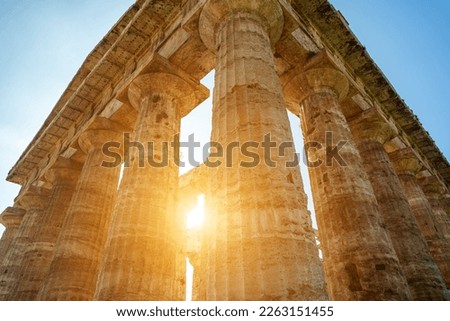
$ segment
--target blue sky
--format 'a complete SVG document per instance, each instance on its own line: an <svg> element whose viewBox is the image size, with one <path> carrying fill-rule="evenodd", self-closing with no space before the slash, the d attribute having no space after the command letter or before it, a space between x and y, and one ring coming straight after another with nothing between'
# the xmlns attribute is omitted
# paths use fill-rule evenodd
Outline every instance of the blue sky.
<svg viewBox="0 0 450 321"><path fill-rule="evenodd" d="M135 1L77 0L1 0L0 5L0 42L2 47L0 51L0 135L0 211L11 205L19 190L19 186L3 181L7 174L33 137L88 54L124 12ZM450 1L389 0L332 0L333 5L344 14L354 32L397 90L400 95L419 117L446 156L450 157L448 92L450 88ZM209 138L210 107L207 103L195 110L190 117L183 120L183 138L193 130L200 141L205 142ZM293 119L293 130L296 140L300 144L300 132L295 119ZM199 131L199 123L205 126L205 130Z"/></svg>
<svg viewBox="0 0 450 321"><path fill-rule="evenodd" d="M450 105L448 97L450 86L450 0L434 0L430 1L416 0L330 0L337 10L341 11L349 23L350 27L366 48L373 59L380 67L399 94L419 118L426 130L430 133L445 156L450 159Z"/></svg>

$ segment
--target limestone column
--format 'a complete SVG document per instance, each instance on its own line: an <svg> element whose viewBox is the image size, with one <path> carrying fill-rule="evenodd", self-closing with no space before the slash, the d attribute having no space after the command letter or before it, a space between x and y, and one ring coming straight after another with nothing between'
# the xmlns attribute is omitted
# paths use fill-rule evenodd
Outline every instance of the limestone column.
<svg viewBox="0 0 450 321"><path fill-rule="evenodd" d="M450 219L450 192L447 192L442 196L441 203L449 219Z"/></svg>
<svg viewBox="0 0 450 321"><path fill-rule="evenodd" d="M0 222L5 228L2 237L0 241L0 266L1 266L10 246L14 243L20 224L21 223L25 213L25 210L14 206L15 207L7 207L0 216Z"/></svg>
<svg viewBox="0 0 450 321"><path fill-rule="evenodd" d="M430 176L419 179L419 183L427 198L432 208L434 217L437 227L448 241L450 242L450 217L447 213L445 209L445 196L448 192L445 186L434 176Z"/></svg>
<svg viewBox="0 0 450 321"><path fill-rule="evenodd" d="M438 227L434 218L433 210L429 202L419 184L416 178L416 174L420 171L422 167L419 161L410 148L406 148L390 154L391 159L393 160L396 171L411 208L421 231L427 242L430 251L434 259L437 264L446 283L448 289L450 289L450 244Z"/></svg>
<svg viewBox="0 0 450 321"><path fill-rule="evenodd" d="M185 254L193 268L192 289L192 301L206 301L204 278L205 274L202 262L205 258L202 254L202 244L204 240L203 236L204 232L208 227L203 223L190 228L186 232L187 220L187 214L199 205L199 195L206 197L209 193L208 167L204 163L179 177L179 189L178 208L180 213L183 217L185 234L184 250Z"/></svg>
<svg viewBox="0 0 450 321"><path fill-rule="evenodd" d="M54 256L48 275L38 296L39 300L92 300L95 291L100 261L103 253L113 206L116 197L120 166L109 167L102 163L108 160L102 150L104 144L111 141L116 142L122 142L124 127L105 118L97 118L91 127L81 134L79 141L80 148L87 154L79 179L57 242Z"/></svg>
<svg viewBox="0 0 450 321"><path fill-rule="evenodd" d="M349 123L354 138L364 166L375 193L381 214L399 260L414 300L446 300L446 286L438 267L432 258L425 240L421 233L398 178L388 155L383 146L386 141L394 136L394 130L373 108L364 112Z"/></svg>
<svg viewBox="0 0 450 321"><path fill-rule="evenodd" d="M70 202L75 191L75 187L81 170L80 164L64 158L60 157L46 175L47 181L53 185L50 194L47 209L42 214L38 224L34 230L30 239L30 243L25 251L23 262L20 273L20 280L17 288L11 297L11 300L35 300L40 289L49 270L54 254L55 245L63 225Z"/></svg>
<svg viewBox="0 0 450 321"><path fill-rule="evenodd" d="M45 209L48 201L48 191L44 189L31 186L23 194L19 195L17 202L18 206L26 210L26 212L21 223L14 240L14 244L11 244L3 260L0 272L0 300L7 300L14 292L20 279L19 273L21 269L25 250L26 250L30 243L33 232L39 224L39 220Z"/></svg>
<svg viewBox="0 0 450 321"><path fill-rule="evenodd" d="M102 300L184 300L184 294L179 291L177 263L182 235L177 235L176 206L178 183L177 151L170 143L178 144L177 135L180 130L180 121L183 109L189 105L191 109L198 104L192 83L184 78L174 74L163 72L154 72L138 76L131 85L128 94L132 106L138 110L138 118L135 125L133 137L136 144L140 144L141 148L135 146L131 151L131 161L125 167L115 207L105 255L102 264L102 270L98 283L95 299Z"/></svg>
<svg viewBox="0 0 450 321"><path fill-rule="evenodd" d="M448 191L442 196L441 203L450 220L450 191Z"/></svg>
<svg viewBox="0 0 450 321"><path fill-rule="evenodd" d="M204 267L205 267L203 252L202 248L203 238L202 234L203 230L200 226L189 231L187 243L187 253L190 263L194 269L192 279L192 301L205 301L206 297L205 288L206 290L205 278L206 272Z"/></svg>
<svg viewBox="0 0 450 321"><path fill-rule="evenodd" d="M217 55L213 104L212 141L222 146L225 157L213 157L209 160L217 165L210 168L210 193L207 197L207 213L205 225L205 267L206 300L321 300L327 297L324 287L324 278L304 193L298 166L287 166L286 160L293 160L295 151L292 144L293 140L281 87L275 68L272 46L280 37L283 26L283 13L277 1L214 1L207 2L200 16L200 34L205 45ZM253 161L242 152L244 147L254 153ZM231 149L232 145L241 147Z"/></svg>
<svg viewBox="0 0 450 321"><path fill-rule="evenodd" d="M403 300L412 298L389 236L385 228L372 187L342 111L339 100L345 97L348 90L348 81L342 73L330 66L319 55L318 62L311 61L308 70L296 74L285 86L286 96L300 105L302 124L302 130L310 162L309 170L315 209L324 261L324 266L330 300ZM314 68L316 62L320 67Z"/></svg>

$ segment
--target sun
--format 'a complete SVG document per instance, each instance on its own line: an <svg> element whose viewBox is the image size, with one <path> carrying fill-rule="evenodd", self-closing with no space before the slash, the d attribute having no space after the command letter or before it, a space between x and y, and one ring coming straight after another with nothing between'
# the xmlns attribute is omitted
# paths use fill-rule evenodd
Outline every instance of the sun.
<svg viewBox="0 0 450 321"><path fill-rule="evenodd" d="M205 209L205 195L202 194L197 197L197 204L192 210L187 213L187 228L190 229L200 226L203 222L204 221Z"/></svg>

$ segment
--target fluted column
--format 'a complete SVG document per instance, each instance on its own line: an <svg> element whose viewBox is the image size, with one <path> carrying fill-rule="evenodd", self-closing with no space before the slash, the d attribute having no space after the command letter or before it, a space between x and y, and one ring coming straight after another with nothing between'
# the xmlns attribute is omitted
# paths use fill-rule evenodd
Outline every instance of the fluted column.
<svg viewBox="0 0 450 321"><path fill-rule="evenodd" d="M217 54L213 106L212 141L220 144L225 151L225 157L211 157L210 162L220 161L219 166L210 168L210 193L207 197L207 209L204 248L206 300L318 300L326 298L322 268L320 261L298 167L287 167L286 160L292 161L294 153L293 140L281 87L275 68L274 58L271 46L279 39L283 26L283 13L277 1L213 1L207 2L201 14L199 27L202 39L208 48ZM257 160L253 165L240 148L228 149L237 144L244 148L251 146ZM279 149L285 143L284 155Z"/></svg>
<svg viewBox="0 0 450 321"><path fill-rule="evenodd" d="M186 244L186 253L190 263L193 267L192 286L192 301L206 301L206 280L205 278L207 269L205 270L206 266L205 259L206 259L205 254L208 254L203 250L204 244L204 233L206 228L209 228L203 224L201 226L197 226L189 230L188 229Z"/></svg>
<svg viewBox="0 0 450 321"><path fill-rule="evenodd" d="M14 240L14 244L11 244L3 260L0 272L0 300L4 300L9 299L16 289L20 278L19 272L20 272L25 252L30 243L33 232L37 227L40 218L48 202L48 191L44 189L31 186L27 191L20 195L17 201L19 207L23 208L26 212L21 223Z"/></svg>
<svg viewBox="0 0 450 321"><path fill-rule="evenodd" d="M327 67L326 61L319 61L320 68L311 68L294 76L285 86L286 97L301 105L302 130L306 146L311 146L308 150L310 179L324 260L324 267L330 298L334 300L403 300L412 298L389 236L384 227L372 186L366 174L359 154L345 118L341 110L339 99L345 97L348 87L348 82L344 75L332 67Z"/></svg>
<svg viewBox="0 0 450 321"><path fill-rule="evenodd" d="M12 207L8 207L4 210L0 216L0 222L5 228L2 236L0 242L0 266L2 266L5 256L8 251L10 246L15 243L15 239L17 235L18 230L24 216L25 212L26 211L22 209L14 206Z"/></svg>
<svg viewBox="0 0 450 321"><path fill-rule="evenodd" d="M437 225L438 229L440 229L445 238L450 242L450 217L447 213L445 207L445 197L448 193L446 187L434 176L430 176L419 179L419 184L424 192L432 208L435 221Z"/></svg>
<svg viewBox="0 0 450 321"><path fill-rule="evenodd" d="M449 219L450 219L450 190L443 195L442 196L441 203Z"/></svg>
<svg viewBox="0 0 450 321"><path fill-rule="evenodd" d="M208 168L204 163L198 167L181 176L179 182L179 194L178 205L179 211L184 217L185 236L186 240L184 244L184 250L193 268L192 287L192 301L206 301L205 290L205 274L203 262L205 258L202 254L202 244L204 240L203 234L208 227L203 222L186 230L187 222L187 214L199 205L199 196L202 195L206 198L209 194L209 187Z"/></svg>
<svg viewBox="0 0 450 321"><path fill-rule="evenodd" d="M142 145L142 152L138 147L131 150L131 162L124 170L117 201L114 210L114 217L108 239L108 244L102 265L102 269L95 298L99 300L184 300L184 292L180 293L177 279L177 268L179 244L181 235L177 235L177 231L176 198L178 187L178 171L176 149L171 146L171 142L178 143L176 136L180 129L181 109L188 105L192 108L198 103L195 98L194 91L189 82L174 74L162 72L155 72L140 76L134 80L129 89L128 95L132 104L138 111L138 117L133 136L134 140Z"/></svg>
<svg viewBox="0 0 450 321"><path fill-rule="evenodd" d="M390 124L384 121L375 109L369 109L350 122L350 128L356 143L366 171L375 193L379 206L380 212L390 236L414 300L446 300L446 286L438 267L432 258L425 240L421 233L404 192L387 153L382 145L395 134Z"/></svg>
<svg viewBox="0 0 450 321"><path fill-rule="evenodd" d="M438 227L434 217L433 209L420 186L416 178L416 174L420 171L422 167L417 158L409 147L390 154L391 159L392 159L398 176L411 208L421 231L427 242L430 251L434 259L437 264L446 283L448 289L450 289L450 244Z"/></svg>
<svg viewBox="0 0 450 321"><path fill-rule="evenodd" d="M76 191L70 203L66 218L57 241L54 258L50 268L49 273L39 294L38 299L45 300L92 300L94 295L100 262L103 252L111 217L112 210L116 196L118 179L120 171L120 166L110 167L104 165L103 161L109 161L103 153L102 149L104 144L110 141L121 142L124 128L120 125L104 118L97 118L92 126L80 135L79 142L80 146L87 155L76 187Z"/></svg>
<svg viewBox="0 0 450 321"><path fill-rule="evenodd" d="M206 301L206 282L205 278L206 274L205 265L205 258L202 254L204 253L202 246L203 241L202 232L200 228L196 228L196 229L189 231L189 237L187 242L189 247L191 247L187 252L190 262L193 267L192 286L192 301Z"/></svg>
<svg viewBox="0 0 450 321"><path fill-rule="evenodd" d="M50 194L47 209L42 214L39 223L33 231L30 239L30 243L25 251L23 262L20 273L20 280L16 291L11 297L12 300L35 300L39 291L43 284L44 280L48 273L54 255L55 245L66 217L66 214L71 200L74 193L76 184L81 170L80 164L74 162L64 158L60 157L53 166L47 173L46 178L53 185Z"/></svg>

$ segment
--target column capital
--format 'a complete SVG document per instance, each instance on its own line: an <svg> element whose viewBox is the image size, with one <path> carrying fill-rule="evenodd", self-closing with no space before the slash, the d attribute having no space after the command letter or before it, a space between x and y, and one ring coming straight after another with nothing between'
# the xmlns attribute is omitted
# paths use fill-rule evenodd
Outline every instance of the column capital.
<svg viewBox="0 0 450 321"><path fill-rule="evenodd" d="M351 129L353 137L357 143L361 143L367 141L373 142L377 142L383 144L394 137L397 131L387 122L387 120L373 107L369 109L362 112L357 116L349 121L349 125Z"/></svg>
<svg viewBox="0 0 450 321"><path fill-rule="evenodd" d="M33 208L44 208L48 201L49 191L43 188L31 186L26 191L22 193L18 196L17 201L18 205L26 210Z"/></svg>
<svg viewBox="0 0 450 321"><path fill-rule="evenodd" d="M82 168L82 164L69 159L63 157L59 157L50 169L46 172L45 176L46 180L52 184L63 182L71 184L76 184L78 178Z"/></svg>
<svg viewBox="0 0 450 321"><path fill-rule="evenodd" d="M410 147L400 149L396 151L389 154L390 159L393 163L394 168L397 174L407 173L412 174L417 174L422 169L422 165L420 161L416 155Z"/></svg>
<svg viewBox="0 0 450 321"><path fill-rule="evenodd" d="M199 28L200 36L206 47L216 53L217 45L216 36L221 23L228 20L228 16L244 13L258 17L265 26L272 44L275 44L280 38L283 30L284 22L284 17L282 9L278 1L272 0L249 1L235 0L224 1L220 0L209 0L204 6L199 19Z"/></svg>
<svg viewBox="0 0 450 321"><path fill-rule="evenodd" d="M88 153L91 149L95 148L99 148L105 143L109 141L116 141L121 142L123 133L129 129L119 123L115 122L103 117L97 117L90 127L81 134L79 138L78 143L83 152Z"/></svg>
<svg viewBox="0 0 450 321"><path fill-rule="evenodd" d="M183 77L170 72L159 71L155 72L151 72L138 76L131 84L128 89L128 98L132 106L139 111L142 101L153 95L166 95L176 102L182 116L186 115L202 101L204 100L205 89L203 86L191 79L186 79ZM156 96L151 99L158 99Z"/></svg>
<svg viewBox="0 0 450 321"><path fill-rule="evenodd" d="M0 224L4 225L7 228L13 226L19 226L21 222L26 211L23 209L16 207L7 207L2 213L0 216Z"/></svg>
<svg viewBox="0 0 450 321"><path fill-rule="evenodd" d="M307 97L317 93L326 92L333 92L341 102L347 96L349 89L349 83L346 76L342 72L332 67L324 66L322 67L316 67L300 72L287 81L284 87L285 96L296 103L300 103Z"/></svg>

